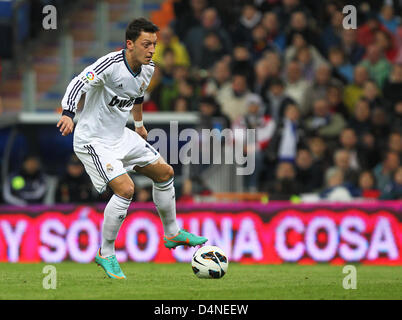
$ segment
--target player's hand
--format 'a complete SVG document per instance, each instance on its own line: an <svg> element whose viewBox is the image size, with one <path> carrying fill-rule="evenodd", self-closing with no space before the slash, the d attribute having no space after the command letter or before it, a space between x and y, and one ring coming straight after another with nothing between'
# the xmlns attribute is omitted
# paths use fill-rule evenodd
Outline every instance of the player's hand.
<svg viewBox="0 0 402 320"><path fill-rule="evenodd" d="M72 119L69 117L65 115L63 115L57 125L58 128L60 128L60 132L61 132L63 136L67 136L68 134L72 133L74 127L74 123Z"/></svg>
<svg viewBox="0 0 402 320"><path fill-rule="evenodd" d="M147 138L148 133L144 126L140 127L136 127L135 130L142 138L146 140Z"/></svg>

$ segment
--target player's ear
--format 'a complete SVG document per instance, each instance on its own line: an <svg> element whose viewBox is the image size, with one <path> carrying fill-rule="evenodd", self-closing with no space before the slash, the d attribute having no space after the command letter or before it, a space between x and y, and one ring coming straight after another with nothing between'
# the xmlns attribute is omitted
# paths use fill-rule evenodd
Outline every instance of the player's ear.
<svg viewBox="0 0 402 320"><path fill-rule="evenodd" d="M132 40L128 39L126 41L126 47L130 49L134 46L134 42Z"/></svg>

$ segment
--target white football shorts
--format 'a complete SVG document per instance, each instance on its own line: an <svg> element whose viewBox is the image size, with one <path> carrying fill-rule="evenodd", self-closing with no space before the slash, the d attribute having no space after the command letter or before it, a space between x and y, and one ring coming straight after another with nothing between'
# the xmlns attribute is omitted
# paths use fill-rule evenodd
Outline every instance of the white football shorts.
<svg viewBox="0 0 402 320"><path fill-rule="evenodd" d="M97 140L92 142L84 143L76 143L74 138L74 151L83 164L87 173L90 177L93 184L98 192L101 193L105 191L108 183L117 177L130 171L134 171L135 166L143 167L154 162L159 159L160 155L158 151L134 131L126 127L124 133L122 140L116 145L108 145Z"/></svg>

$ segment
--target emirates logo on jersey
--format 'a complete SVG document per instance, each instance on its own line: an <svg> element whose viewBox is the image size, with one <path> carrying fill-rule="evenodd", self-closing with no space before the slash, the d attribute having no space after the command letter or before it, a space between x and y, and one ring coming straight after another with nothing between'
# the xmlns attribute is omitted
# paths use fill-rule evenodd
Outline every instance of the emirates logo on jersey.
<svg viewBox="0 0 402 320"><path fill-rule="evenodd" d="M135 99L132 97L129 99L119 99L119 97L118 96L114 96L112 100L109 102L108 106L113 107L115 106L122 110L131 108Z"/></svg>

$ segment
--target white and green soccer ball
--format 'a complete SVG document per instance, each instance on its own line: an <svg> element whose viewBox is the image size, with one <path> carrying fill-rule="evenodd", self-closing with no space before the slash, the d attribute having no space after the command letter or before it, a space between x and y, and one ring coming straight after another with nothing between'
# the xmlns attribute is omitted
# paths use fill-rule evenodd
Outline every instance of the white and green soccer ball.
<svg viewBox="0 0 402 320"><path fill-rule="evenodd" d="M227 273L228 265L228 259L226 255L222 249L216 246L202 246L193 254L192 261L192 267L193 271L197 277L202 278L211 278L216 279L221 278Z"/></svg>

